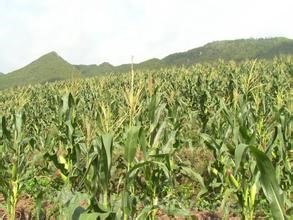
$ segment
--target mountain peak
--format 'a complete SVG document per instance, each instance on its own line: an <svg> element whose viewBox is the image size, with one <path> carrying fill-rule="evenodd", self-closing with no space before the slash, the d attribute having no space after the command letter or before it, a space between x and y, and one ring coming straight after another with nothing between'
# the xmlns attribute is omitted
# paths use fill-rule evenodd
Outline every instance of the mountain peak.
<svg viewBox="0 0 293 220"><path fill-rule="evenodd" d="M58 56L57 52L56 51L52 51L46 54L49 55L54 55Z"/></svg>
<svg viewBox="0 0 293 220"><path fill-rule="evenodd" d="M1 77L0 85L0 89L6 88L10 86L21 86L29 84L34 84L38 83L51 82L59 80L71 79L80 77L81 75L80 71L76 69L76 68L61 57L54 51L52 51L42 56L31 63L20 69L12 72Z"/></svg>
<svg viewBox="0 0 293 220"><path fill-rule="evenodd" d="M45 57L61 57L56 53L58 52L52 51L48 53L47 53L40 57L40 58Z"/></svg>

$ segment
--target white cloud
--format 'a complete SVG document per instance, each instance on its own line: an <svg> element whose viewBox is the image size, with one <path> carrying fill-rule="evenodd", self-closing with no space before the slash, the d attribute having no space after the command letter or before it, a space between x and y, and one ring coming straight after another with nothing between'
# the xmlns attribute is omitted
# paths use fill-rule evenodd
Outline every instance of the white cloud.
<svg viewBox="0 0 293 220"><path fill-rule="evenodd" d="M126 0L122 1L116 0L0 0L0 71L7 72L20 67L48 52L54 50L71 63L82 63L87 64L108 61L114 64L128 63L132 54L136 62L155 57L161 58L171 53L193 48L215 40L255 37L283 36L293 38L293 29L291 28L293 1L289 0L274 0L270 1L260 0L224 0L220 1L214 0Z"/></svg>

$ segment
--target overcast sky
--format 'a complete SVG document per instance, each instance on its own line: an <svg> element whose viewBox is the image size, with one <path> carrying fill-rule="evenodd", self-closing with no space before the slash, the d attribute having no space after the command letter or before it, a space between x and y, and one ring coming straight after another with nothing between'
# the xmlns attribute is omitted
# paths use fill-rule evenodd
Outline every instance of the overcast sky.
<svg viewBox="0 0 293 220"><path fill-rule="evenodd" d="M154 57L161 58L171 53L183 51L206 44L211 41L228 39L269 37L280 36L293 38L293 0L0 0L0 71L5 73L24 66L42 55L51 51L55 51L66 60L74 64L97 64L107 61L115 65L129 62L132 54L136 63Z"/></svg>

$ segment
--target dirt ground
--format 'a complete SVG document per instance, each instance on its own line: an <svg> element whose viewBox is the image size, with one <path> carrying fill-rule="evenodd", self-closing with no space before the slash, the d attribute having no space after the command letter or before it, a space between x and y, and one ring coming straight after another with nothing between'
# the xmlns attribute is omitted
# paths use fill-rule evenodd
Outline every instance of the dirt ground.
<svg viewBox="0 0 293 220"><path fill-rule="evenodd" d="M27 220L31 219L31 210L33 209L34 205L33 199L27 196L24 196L20 198L17 204L16 219L19 220ZM0 219L6 220L8 218L7 214L4 209L0 207ZM4 199L3 195L0 195L0 204L3 205L4 205Z"/></svg>

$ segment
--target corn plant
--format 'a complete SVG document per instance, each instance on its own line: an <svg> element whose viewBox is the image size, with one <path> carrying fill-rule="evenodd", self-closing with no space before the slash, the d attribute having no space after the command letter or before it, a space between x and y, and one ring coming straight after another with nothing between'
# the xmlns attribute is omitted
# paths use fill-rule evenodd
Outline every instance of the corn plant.
<svg viewBox="0 0 293 220"><path fill-rule="evenodd" d="M255 204L260 187L262 187L264 193L271 207L271 214L277 219L281 219L285 217L285 207L283 193L277 181L276 172L268 155L260 150L258 148L255 134L252 127L255 123L249 108L249 106L243 99L239 106L239 113L229 111L222 103L222 111L225 119L228 124L226 132L221 139L215 139L205 134L203 136L207 144L214 152L215 157L220 158L220 168L218 160L215 162L211 170L213 170L216 175L221 171L222 185L225 191L229 191L229 186L233 186L242 210L242 215L244 219L254 219L254 214ZM231 142L229 141L231 136Z"/></svg>
<svg viewBox="0 0 293 220"><path fill-rule="evenodd" d="M24 114L21 110L13 115L12 124L11 128L8 124L6 117L2 117L1 120L0 134L1 140L1 148L0 152L1 158L1 185L0 189L3 194L7 204L6 210L8 214L8 219L16 219L16 213L17 203L20 196L23 191L23 188L27 180L32 177L33 170L29 169L35 159L30 155L33 151L34 143L34 139L30 137L25 137L23 129Z"/></svg>

